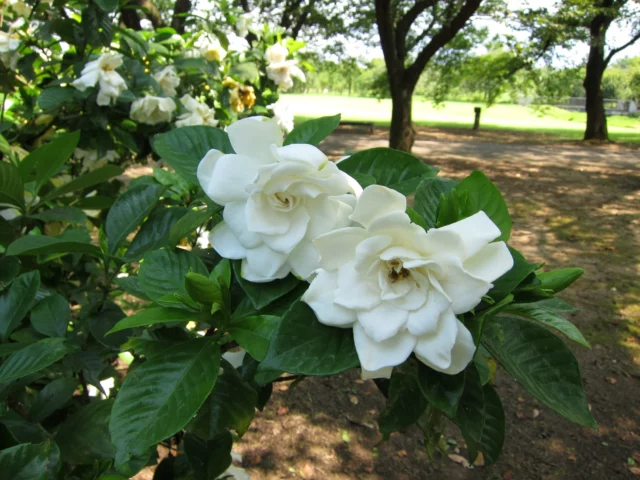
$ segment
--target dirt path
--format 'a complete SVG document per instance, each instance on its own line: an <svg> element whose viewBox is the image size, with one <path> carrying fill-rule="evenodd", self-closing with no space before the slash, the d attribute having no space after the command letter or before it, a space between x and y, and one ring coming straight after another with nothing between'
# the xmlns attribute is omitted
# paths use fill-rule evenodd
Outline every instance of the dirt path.
<svg viewBox="0 0 640 480"><path fill-rule="evenodd" d="M528 479L638 479L640 463L640 280L640 151L613 146L586 148L568 144L539 145L512 143L494 143L482 138L463 138L423 131L413 152L430 164L440 167L442 176L460 179L475 169L483 170L501 189L511 209L514 227L511 243L533 261L546 261L550 268L574 266L585 267L585 276L563 297L583 310L570 316L594 347L590 350L571 344L579 361L592 410L601 427L597 433L568 423L535 401L504 374L498 375L496 384L505 406L508 423L504 453L497 465L467 468L438 453L433 463L428 460L417 428L394 436L383 444L374 422L385 402L371 381L361 382L356 371L337 377L307 379L291 390L281 384L268 406L237 445L254 480L287 478L395 480L432 479ZM370 147L387 145L384 132L378 131L373 135L336 133L321 146L332 157ZM462 438L454 428L448 432L451 454L466 454Z"/></svg>

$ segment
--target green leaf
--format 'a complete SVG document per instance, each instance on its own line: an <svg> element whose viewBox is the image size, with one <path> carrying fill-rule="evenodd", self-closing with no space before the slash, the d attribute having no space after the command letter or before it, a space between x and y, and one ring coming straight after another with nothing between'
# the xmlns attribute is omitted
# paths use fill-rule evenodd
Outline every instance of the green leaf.
<svg viewBox="0 0 640 480"><path fill-rule="evenodd" d="M29 413L29 419L33 422L40 423L59 409L63 408L71 399L77 387L77 383L76 379L68 377L62 377L54 380L47 384L38 394L31 406Z"/></svg>
<svg viewBox="0 0 640 480"><path fill-rule="evenodd" d="M151 299L145 294L140 285L139 278L136 276L129 276L127 277L122 277L114 279L114 283L120 288L126 292L138 298L142 299L146 301L151 301Z"/></svg>
<svg viewBox="0 0 640 480"><path fill-rule="evenodd" d="M209 150L214 149L227 153L233 152L228 136L223 130L214 127L202 126L191 126L172 130L166 133L160 134L153 137L153 147L156 153L170 165L179 174L185 179L198 186L197 169L199 163Z"/></svg>
<svg viewBox="0 0 640 480"><path fill-rule="evenodd" d="M283 317L272 337L266 357L259 367L256 377L256 382L261 383L275 372L285 371L291 373L315 376L332 375L359 366L358 356L354 344L352 330L332 327L321 324L317 319L312 309L305 303L297 300Z"/></svg>
<svg viewBox="0 0 640 480"><path fill-rule="evenodd" d="M427 402L420 389L418 379L418 372L416 366L406 365L394 369L391 377L386 406L379 419L379 427L382 434L388 436L393 432L405 429L417 422L427 406Z"/></svg>
<svg viewBox="0 0 640 480"><path fill-rule="evenodd" d="M412 207L408 206L406 208L406 212L410 219L412 223L413 223L421 227L426 230L427 228L426 224L424 220Z"/></svg>
<svg viewBox="0 0 640 480"><path fill-rule="evenodd" d="M4 361L0 367L0 383L6 383L40 371L61 359L68 353L76 349L76 347L66 343L64 338L47 338L32 344L11 355Z"/></svg>
<svg viewBox="0 0 640 480"><path fill-rule="evenodd" d="M532 302L534 303L510 304L501 311L508 316L515 316L543 324L552 328L562 333L572 340L590 349L590 345L575 325L568 320L560 316L555 313L544 308L544 304L540 305L540 302Z"/></svg>
<svg viewBox="0 0 640 480"><path fill-rule="evenodd" d="M118 0L94 0L97 5L106 13L110 13L116 10L118 6L119 2Z"/></svg>
<svg viewBox="0 0 640 480"><path fill-rule="evenodd" d="M28 215L31 218L46 222L63 221L83 225L87 222L87 216L81 209L73 207L58 207L56 208L48 209L41 212L41 213Z"/></svg>
<svg viewBox="0 0 640 480"><path fill-rule="evenodd" d="M75 98L75 89L71 87L63 87L56 86L43 89L38 97L38 104L44 112L49 112L58 108L67 103L73 102Z"/></svg>
<svg viewBox="0 0 640 480"><path fill-rule="evenodd" d="M580 311L578 309L557 298L551 298L547 299L536 301L535 304L546 310L556 313L568 313Z"/></svg>
<svg viewBox="0 0 640 480"><path fill-rule="evenodd" d="M30 172L25 170L31 165L35 165L36 172L35 189L36 194L42 186L44 186L51 177L55 175L62 166L70 158L80 139L80 131L59 135L49 143L30 153L21 163L19 168L24 179ZM25 171L21 168L24 164Z"/></svg>
<svg viewBox="0 0 640 480"><path fill-rule="evenodd" d="M454 418L454 422L458 425L466 441L471 461L475 460L479 451L482 451L487 464L492 464L496 462L502 450L505 434L505 417L501 401L498 395L489 384L482 386L477 370L472 366L466 372L465 391L460 403L458 415Z"/></svg>
<svg viewBox="0 0 640 480"><path fill-rule="evenodd" d="M463 393L465 381L465 374L462 372L456 375L448 375L434 370L420 362L418 376L419 386L425 398L436 408L443 411L450 417L454 417L456 413L460 399Z"/></svg>
<svg viewBox="0 0 640 480"><path fill-rule="evenodd" d="M48 201L71 192L87 188L105 182L111 178L122 174L124 170L116 165L108 165L74 179L68 183L56 188L43 197L43 201Z"/></svg>
<svg viewBox="0 0 640 480"><path fill-rule="evenodd" d="M6 162L0 162L0 206L6 205L18 207L19 209L24 210L25 208L24 195L24 184L19 170L13 165Z"/></svg>
<svg viewBox="0 0 640 480"><path fill-rule="evenodd" d="M540 282L535 288L540 289L550 290L557 293L567 288L584 274L584 270L580 268L567 268L565 269L561 269L545 272L537 273L537 277Z"/></svg>
<svg viewBox="0 0 640 480"><path fill-rule="evenodd" d="M436 176L438 169L425 164L418 158L410 154L392 149L380 147L366 150L355 154L337 164L338 168L348 174L366 174L376 179L376 183L396 190L406 195L414 193L418 185L423 179Z"/></svg>
<svg viewBox="0 0 640 480"><path fill-rule="evenodd" d="M221 365L224 373L218 377L215 387L198 413L197 417L188 425L187 430L207 439L213 438L218 434L228 429L234 429L240 437L247 431L253 419L257 402L257 393L247 382L243 381L239 373L227 361L222 360Z"/></svg>
<svg viewBox="0 0 640 480"><path fill-rule="evenodd" d="M524 279L538 268L538 265L529 263L518 251L510 247L508 247L514 261L514 265L509 271L493 282L493 288L486 294L497 302L501 300L514 290Z"/></svg>
<svg viewBox="0 0 640 480"><path fill-rule="evenodd" d="M333 116L327 116L307 121L294 128L287 136L283 145L298 144L306 144L317 145L334 131L340 123L341 115L338 114Z"/></svg>
<svg viewBox="0 0 640 480"><path fill-rule="evenodd" d="M458 185L458 182L452 180L437 178L426 178L419 184L414 197L414 208L418 214L422 217L426 225L426 229L432 228L436 226L440 202L443 195L447 195L450 191Z"/></svg>
<svg viewBox="0 0 640 480"><path fill-rule="evenodd" d="M255 283L244 279L241 274L242 262L238 260L233 262L233 268L236 279L256 309L259 310L265 307L294 289L301 282L291 274L283 279L273 281L266 283Z"/></svg>
<svg viewBox="0 0 640 480"><path fill-rule="evenodd" d="M60 454L58 447L54 441L47 441L40 444L22 444L0 451L0 470L4 478L15 480L56 480L59 471L61 467Z"/></svg>
<svg viewBox="0 0 640 480"><path fill-rule="evenodd" d="M193 272L190 272L185 275L185 288L191 298L205 305L210 305L217 303L219 307L224 307L224 302L219 285L208 277L208 276Z"/></svg>
<svg viewBox="0 0 640 480"><path fill-rule="evenodd" d="M14 256L3 256L0 260L0 290L6 286L8 286L20 272L21 264L20 260Z"/></svg>
<svg viewBox="0 0 640 480"><path fill-rule="evenodd" d="M170 231L168 241L170 246L174 246L178 244L180 240L186 237L198 228L206 223L215 213L221 209L221 207L219 208L196 211L192 210L187 213L174 224Z"/></svg>
<svg viewBox="0 0 640 480"><path fill-rule="evenodd" d="M60 427L55 438L60 448L62 459L66 462L74 465L91 464L97 461L108 461L113 459L115 452L109 432L109 426L114 400L94 400L67 419Z"/></svg>
<svg viewBox="0 0 640 480"><path fill-rule="evenodd" d="M162 307L152 307L138 312L121 320L105 334L108 335L122 330L144 326L148 326L166 323L197 321L203 321L206 319L205 315L199 312L193 312L182 309Z"/></svg>
<svg viewBox="0 0 640 480"><path fill-rule="evenodd" d="M228 75L235 78L239 81L243 83L245 82L254 83L256 82L260 75L258 67L255 63L251 62L247 62L243 63L235 64L229 69Z"/></svg>
<svg viewBox="0 0 640 480"><path fill-rule="evenodd" d="M590 428L597 428L597 424L590 413L586 399L578 364L571 351L563 341L545 328L529 321L515 318L498 316L490 322L489 327L485 329L483 343L495 359L532 395L550 408L569 420Z"/></svg>
<svg viewBox="0 0 640 480"><path fill-rule="evenodd" d="M220 359L219 346L213 342L211 338L198 338L172 347L166 350L163 355L151 358L128 375L120 390L113 408L109 428L115 446L118 451L137 455L141 454L149 447L171 436L184 427L198 411L214 387L218 374Z"/></svg>
<svg viewBox="0 0 640 480"><path fill-rule="evenodd" d="M190 211L183 207L173 207L164 209L154 212L142 226L132 241L126 253L126 258L130 260L139 260L146 252L164 247L169 246L169 235L173 226Z"/></svg>
<svg viewBox="0 0 640 480"><path fill-rule="evenodd" d="M443 226L468 217L480 211L484 211L487 215L500 230L502 235L495 240L505 242L509 239L512 225L507 205L498 189L482 172L475 171L467 177L446 196L441 207L442 211L438 218L438 226ZM456 207L457 214L453 216L449 214L444 215L443 212L449 212L451 207L448 203L454 202L454 197L458 203Z"/></svg>
<svg viewBox="0 0 640 480"><path fill-rule="evenodd" d="M254 358L259 361L263 360L268 350L271 337L280 322L280 318L276 316L266 315L246 317L233 321L227 329L230 336Z"/></svg>
<svg viewBox="0 0 640 480"><path fill-rule="evenodd" d="M224 258L219 261L211 272L209 277L219 285L224 288L228 289L231 285L231 264L229 260Z"/></svg>
<svg viewBox="0 0 640 480"><path fill-rule="evenodd" d="M105 232L109 241L109 254L113 255L117 252L118 248L128 235L140 225L156 204L164 190L163 186L156 184L150 184L148 185L141 185L131 188L118 197L114 204L110 209L105 222Z"/></svg>
<svg viewBox="0 0 640 480"><path fill-rule="evenodd" d="M187 433L184 438L184 446L185 452L190 464L194 471L196 480L208 480L217 478L228 469L231 464L232 434L228 431L223 431L209 440L204 440L193 434Z"/></svg>
<svg viewBox="0 0 640 480"><path fill-rule="evenodd" d="M90 238L86 229L74 229L67 230L60 235L53 237L41 235L31 235L20 237L10 244L7 250L7 255L26 255L55 254L84 253L99 257L103 256L102 251L96 246L89 243Z"/></svg>
<svg viewBox="0 0 640 480"><path fill-rule="evenodd" d="M8 343L0 344L0 358L2 358L12 354L18 351L35 342L35 340L31 341L25 342Z"/></svg>
<svg viewBox="0 0 640 480"><path fill-rule="evenodd" d="M197 304L191 300L186 290L184 281L185 275L191 271L205 275L209 273L199 258L193 253L183 250L173 251L164 249L150 252L145 255L138 276L140 287L152 300L164 306L184 308L181 298L191 302L190 305L196 308Z"/></svg>
<svg viewBox="0 0 640 480"><path fill-rule="evenodd" d="M0 294L0 340L5 343L9 336L18 326L22 320L32 307L35 302L36 295L40 285L40 275L38 270L20 275L14 280L9 288Z"/></svg>
<svg viewBox="0 0 640 480"><path fill-rule="evenodd" d="M120 350L120 345L126 342L129 337L134 333L130 330L121 330L115 334L107 336L108 332L123 319L126 319L126 315L116 303L110 302L105 302L101 310L95 313L89 318L88 323L89 329L94 338L103 345L113 350Z"/></svg>
<svg viewBox="0 0 640 480"><path fill-rule="evenodd" d="M30 317L31 323L36 331L44 335L51 337L64 337L67 332L67 327L71 319L71 312L67 300L59 294L54 294L44 298L33 307Z"/></svg>

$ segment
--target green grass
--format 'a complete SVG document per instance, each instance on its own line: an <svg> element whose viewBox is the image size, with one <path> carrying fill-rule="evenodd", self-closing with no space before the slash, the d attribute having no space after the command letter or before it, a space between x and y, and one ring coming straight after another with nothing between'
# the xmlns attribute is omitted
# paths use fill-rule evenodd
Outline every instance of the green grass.
<svg viewBox="0 0 640 480"><path fill-rule="evenodd" d="M420 126L460 128L472 128L475 106L482 106L481 128L495 130L527 131L527 132L556 135L568 140L578 140L582 138L586 121L586 113L564 111L554 107L547 107L543 110L515 105L495 105L488 108L483 105L463 102L448 102L435 108L431 102L414 98L413 107L413 122ZM327 95L305 95L292 94L282 96L290 105L296 118L310 118L341 113L343 120L356 121L368 121L380 126L389 126L391 111L391 100ZM608 127L611 140L640 143L640 118L613 116L608 118Z"/></svg>

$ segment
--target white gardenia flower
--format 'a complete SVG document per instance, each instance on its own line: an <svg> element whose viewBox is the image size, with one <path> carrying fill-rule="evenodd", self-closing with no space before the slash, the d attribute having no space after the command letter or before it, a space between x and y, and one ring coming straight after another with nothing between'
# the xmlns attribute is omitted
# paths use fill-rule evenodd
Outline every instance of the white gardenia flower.
<svg viewBox="0 0 640 480"><path fill-rule="evenodd" d="M287 102L280 100L273 104L267 105L269 106L265 107L273 112L273 119L283 131L283 132L287 133L291 132L294 128L294 116L290 106Z"/></svg>
<svg viewBox="0 0 640 480"><path fill-rule="evenodd" d="M200 38L197 45L200 46L200 50L201 56L205 58L209 62L215 61L219 62L223 61L227 54L227 52L221 45L219 41L216 37L209 37L208 35Z"/></svg>
<svg viewBox="0 0 640 480"><path fill-rule="evenodd" d="M231 52L243 53L247 51L251 48L247 40L246 39L231 32L231 33L227 34L227 39L229 43L228 48Z"/></svg>
<svg viewBox="0 0 640 480"><path fill-rule="evenodd" d="M10 69L15 71L20 56L17 51L21 43L16 35L0 31L0 62Z"/></svg>
<svg viewBox="0 0 640 480"><path fill-rule="evenodd" d="M12 10L18 15L22 17L29 17L31 13L31 7L21 0L10 0L9 4Z"/></svg>
<svg viewBox="0 0 640 480"><path fill-rule="evenodd" d="M306 77L300 68L296 66L296 60L286 60L289 53L288 49L279 43L277 43L267 48L264 58L268 63L266 69L268 78L274 81L284 92L293 86L293 78L297 78L302 81L306 81Z"/></svg>
<svg viewBox="0 0 640 480"><path fill-rule="evenodd" d="M244 38L248 36L249 30L253 25L254 21L254 15L251 13L242 13L238 18L235 25L237 34L238 36Z"/></svg>
<svg viewBox="0 0 640 480"><path fill-rule="evenodd" d="M227 130L235 154L225 154L216 150L210 150L198 165L198 179L206 194L217 203L224 206L223 221L214 227L209 239L212 246L223 258L242 259L242 277L250 281L265 282L286 277L290 272L304 280L318 267L319 257L312 240L321 234L349 225L356 196L361 190L355 180L339 170L319 149L310 145L294 144L283 147L283 133L273 120L265 117L249 117L230 125Z"/></svg>
<svg viewBox="0 0 640 480"><path fill-rule="evenodd" d="M84 91L88 88L93 87L99 82L99 90L97 98L97 105L104 106L115 104L116 100L121 93L127 89L127 85L116 69L122 65L122 55L118 54L115 55L106 53L100 56L97 60L87 63L84 67L81 73L81 77L75 80L72 85L80 91Z"/></svg>
<svg viewBox="0 0 640 480"><path fill-rule="evenodd" d="M179 99L187 111L179 116L176 122L176 127L192 126L199 125L217 126L218 122L215 118L215 111L204 103L199 102L188 94Z"/></svg>
<svg viewBox="0 0 640 480"><path fill-rule="evenodd" d="M107 151L105 155L98 160L98 151L93 149L89 150L85 150L77 147L74 151L74 157L82 161L81 174L89 172L105 166L110 162L119 159L119 154L114 150Z"/></svg>
<svg viewBox="0 0 640 480"><path fill-rule="evenodd" d="M473 358L475 347L470 331L455 317L476 306L492 286L492 282L512 268L513 261L505 242L489 243L500 236L500 231L483 211L456 223L426 232L422 227L412 223L406 212L406 198L402 194L382 186L373 185L364 189L350 218L362 226L343 228L318 237L314 242L320 254L320 269L302 298L314 311L319 321L326 325L353 329L355 345L365 378L390 377L392 367L402 364L414 352L419 360L435 370L452 375L461 372Z"/></svg>
<svg viewBox="0 0 640 480"><path fill-rule="evenodd" d="M139 123L154 125L161 123L170 122L172 117L172 113L176 110L176 105L172 98L164 97L160 97L147 95L134 101L131 106L130 115L131 119Z"/></svg>
<svg viewBox="0 0 640 480"><path fill-rule="evenodd" d="M173 65L167 66L160 71L155 73L153 77L158 83L161 87L165 95L172 97L177 94L176 89L180 84L180 79L177 75L176 68Z"/></svg>

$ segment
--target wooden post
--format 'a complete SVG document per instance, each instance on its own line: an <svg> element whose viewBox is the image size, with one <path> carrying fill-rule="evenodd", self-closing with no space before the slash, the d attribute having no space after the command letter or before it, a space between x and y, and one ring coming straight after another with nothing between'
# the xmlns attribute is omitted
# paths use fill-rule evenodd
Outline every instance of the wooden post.
<svg viewBox="0 0 640 480"><path fill-rule="evenodd" d="M481 107L474 107L475 117L474 121L473 130L478 130L480 125L480 119L481 111Z"/></svg>

